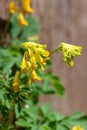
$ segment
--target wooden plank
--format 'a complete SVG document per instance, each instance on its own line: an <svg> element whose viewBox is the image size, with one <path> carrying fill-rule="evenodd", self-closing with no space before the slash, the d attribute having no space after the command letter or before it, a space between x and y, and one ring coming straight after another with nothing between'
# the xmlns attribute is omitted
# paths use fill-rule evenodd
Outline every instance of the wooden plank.
<svg viewBox="0 0 87 130"><path fill-rule="evenodd" d="M33 0L33 6L35 10L36 14L36 16L38 16L41 26L41 31L40 38L42 42L47 43L49 47L48 47L51 51L57 47L59 43L63 41L71 44L75 43L77 45L81 44L84 48L82 56L75 59L75 64L73 68L71 68L64 64L62 60L61 59L60 54L58 55L55 54L52 58L53 64L52 71L59 76L60 76L62 81L65 86L66 90L66 98L64 99L63 100L58 97L48 97L48 100L52 102L53 106L53 108L58 109L63 113L68 114L72 113L72 112L80 110L85 112L86 113L87 112L86 107L85 101L87 97L86 94L87 89L86 84L86 66L87 62L86 57L86 46L87 37L86 39L87 31L87 24L86 20L87 14L86 16L87 11L86 4L87 6L87 1L85 0L83 1L79 0L75 1L71 0L57 0L53 1L47 0L49 1L37 0L39 1ZM46 100L47 102L47 96L46 98L42 99L44 101ZM85 86L82 85L85 84Z"/></svg>
<svg viewBox="0 0 87 130"><path fill-rule="evenodd" d="M6 20L7 19L9 14L8 11L8 6L10 1L13 1L11 0L1 0L0 3L0 18L3 18L1 19Z"/></svg>

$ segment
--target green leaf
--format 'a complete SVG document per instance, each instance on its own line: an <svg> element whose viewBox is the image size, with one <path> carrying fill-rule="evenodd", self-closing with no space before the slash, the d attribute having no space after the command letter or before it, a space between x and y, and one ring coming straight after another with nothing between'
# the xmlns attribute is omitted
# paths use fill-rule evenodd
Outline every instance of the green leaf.
<svg viewBox="0 0 87 130"><path fill-rule="evenodd" d="M9 110L11 106L11 105L9 100L7 98L6 101L6 106Z"/></svg>
<svg viewBox="0 0 87 130"><path fill-rule="evenodd" d="M14 65L18 67L19 67L21 62L22 56L19 52L19 49L17 48L13 48L1 49L0 47L0 69L2 69L5 73L9 72L10 68L11 70Z"/></svg>
<svg viewBox="0 0 87 130"><path fill-rule="evenodd" d="M11 18L11 34L12 38L13 38L17 37L21 30L21 29L18 24L18 17L17 19L18 15L17 14L13 14Z"/></svg>
<svg viewBox="0 0 87 130"><path fill-rule="evenodd" d="M38 124L36 125L32 125L32 126L31 130L39 130L39 128Z"/></svg>
<svg viewBox="0 0 87 130"><path fill-rule="evenodd" d="M71 129L72 127L78 125L82 125L80 126L87 129L87 117L84 117L84 116L80 118L74 118L70 119L70 115L69 117L67 117L61 121L61 124L65 126L66 126Z"/></svg>
<svg viewBox="0 0 87 130"><path fill-rule="evenodd" d="M69 128L64 126L60 124L57 124L56 130L71 130Z"/></svg>
<svg viewBox="0 0 87 130"><path fill-rule="evenodd" d="M45 93L50 94L54 94L55 92L53 88L51 87L50 87L49 83L49 79L47 78L45 78L41 88L44 94Z"/></svg>
<svg viewBox="0 0 87 130"><path fill-rule="evenodd" d="M20 49L20 48L23 42L24 44L25 40L26 39L16 38L11 38L10 41L10 45L15 48ZM20 50L19 49L19 51L20 51Z"/></svg>
<svg viewBox="0 0 87 130"><path fill-rule="evenodd" d="M48 126L44 125L42 125L41 127L40 125L40 130L51 130Z"/></svg>
<svg viewBox="0 0 87 130"><path fill-rule="evenodd" d="M3 65L3 71L6 73L12 68L15 63L15 60L13 59L9 59L6 64Z"/></svg>
<svg viewBox="0 0 87 130"><path fill-rule="evenodd" d="M21 105L18 101L15 105L15 111L16 117L17 119L20 115L21 111L22 107L21 109Z"/></svg>
<svg viewBox="0 0 87 130"><path fill-rule="evenodd" d="M0 89L0 100L3 101L4 101L4 97L3 90Z"/></svg>
<svg viewBox="0 0 87 130"><path fill-rule="evenodd" d="M62 84L61 83L60 79L56 76L52 76L52 83L54 87L55 88L58 95L63 96L65 91L65 90Z"/></svg>
<svg viewBox="0 0 87 130"><path fill-rule="evenodd" d="M33 106L33 107L26 108L22 111L29 116L33 121L36 121L38 116L38 109L37 108Z"/></svg>
<svg viewBox="0 0 87 130"><path fill-rule="evenodd" d="M40 109L43 115L46 116L47 116L47 115L51 110L51 105L48 103L40 107Z"/></svg>
<svg viewBox="0 0 87 130"><path fill-rule="evenodd" d="M76 112L74 113L68 118L73 120L81 118L83 116L83 112Z"/></svg>
<svg viewBox="0 0 87 130"><path fill-rule="evenodd" d="M47 117L49 120L50 121L52 122L57 120L56 119L54 112L52 112L48 114Z"/></svg>
<svg viewBox="0 0 87 130"><path fill-rule="evenodd" d="M23 119L20 119L14 123L19 126L27 128L25 127L28 127L29 129L30 125L28 121L27 123L27 121Z"/></svg>
<svg viewBox="0 0 87 130"><path fill-rule="evenodd" d="M58 121L56 122L63 120L65 117L61 114L55 111L50 113L49 112L48 116L47 116L50 121Z"/></svg>
<svg viewBox="0 0 87 130"><path fill-rule="evenodd" d="M65 90L64 87L61 82L58 76L56 76L51 72L47 72L45 76L45 78L49 79L49 84L51 84L51 85L54 89L57 94L61 96L65 96L64 95Z"/></svg>
<svg viewBox="0 0 87 130"><path fill-rule="evenodd" d="M39 30L39 25L37 19L35 17L27 15L26 17L25 17L27 21L29 24L28 26L24 26L22 29L22 31L21 38L25 38L31 36L38 34L40 29Z"/></svg>

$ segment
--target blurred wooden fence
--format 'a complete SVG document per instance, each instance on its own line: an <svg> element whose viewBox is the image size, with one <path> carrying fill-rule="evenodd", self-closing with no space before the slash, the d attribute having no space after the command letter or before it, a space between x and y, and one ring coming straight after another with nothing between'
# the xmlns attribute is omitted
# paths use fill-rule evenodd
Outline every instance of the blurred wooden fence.
<svg viewBox="0 0 87 130"><path fill-rule="evenodd" d="M86 113L87 113L87 106L86 102L87 94L87 68L86 70L87 62L87 0L39 0L32 0L32 5L35 11L34 15L38 17L39 21L41 27L40 40L43 43L47 43L48 45L48 49L51 51L56 48L59 44L59 43L64 41L65 42L72 44L81 45L83 46L83 51L81 57L76 57L75 59L75 63L74 67L71 68L66 65L62 60L60 54L56 54L52 56L52 60L53 64L52 71L61 78L63 84L64 84L66 91L66 95L64 99L59 98L61 97L53 96L47 96L41 99L43 102L50 101L52 104L54 109L58 110L63 113L65 114L69 114L76 111L82 111ZM0 3L0 17L6 20L7 12L5 8L4 10L4 6L6 8L8 6L7 2L12 0L2 0Z"/></svg>

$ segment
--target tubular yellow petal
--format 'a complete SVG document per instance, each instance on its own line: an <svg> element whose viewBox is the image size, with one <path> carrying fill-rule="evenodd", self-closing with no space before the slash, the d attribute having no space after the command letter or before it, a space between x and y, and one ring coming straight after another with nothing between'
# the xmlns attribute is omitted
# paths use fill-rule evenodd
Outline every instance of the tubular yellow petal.
<svg viewBox="0 0 87 130"><path fill-rule="evenodd" d="M12 89L16 94L19 90L19 77L20 73L21 72L17 71L14 78L12 86Z"/></svg>
<svg viewBox="0 0 87 130"><path fill-rule="evenodd" d="M30 75L29 81L29 85L30 84L36 80L41 80L41 78L37 76L35 71L34 69Z"/></svg>
<svg viewBox="0 0 87 130"><path fill-rule="evenodd" d="M28 13L26 12L33 13L35 11L31 8L30 3L31 5L31 0L22 0L22 7L23 13Z"/></svg>
<svg viewBox="0 0 87 130"><path fill-rule="evenodd" d="M28 26L28 23L25 19L22 13L19 13L18 20L19 25L22 26Z"/></svg>
<svg viewBox="0 0 87 130"><path fill-rule="evenodd" d="M22 62L21 67L21 73L25 73L27 70L27 61L28 55L28 51L25 51Z"/></svg>

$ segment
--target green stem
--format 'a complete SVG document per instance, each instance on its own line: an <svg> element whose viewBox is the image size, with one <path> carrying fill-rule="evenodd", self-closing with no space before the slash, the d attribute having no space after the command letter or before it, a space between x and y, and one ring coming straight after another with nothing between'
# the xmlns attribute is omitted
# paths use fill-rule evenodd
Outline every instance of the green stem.
<svg viewBox="0 0 87 130"><path fill-rule="evenodd" d="M8 124L11 125L13 124L14 118L14 112L11 110L9 110L8 120Z"/></svg>
<svg viewBox="0 0 87 130"><path fill-rule="evenodd" d="M11 102L11 108L9 110L8 117L8 121L7 121L9 125L15 124L14 123L15 114L13 108L14 110L15 103L13 99Z"/></svg>
<svg viewBox="0 0 87 130"><path fill-rule="evenodd" d="M58 48L54 50L50 53L50 56L57 52L57 54L60 50L60 48Z"/></svg>

